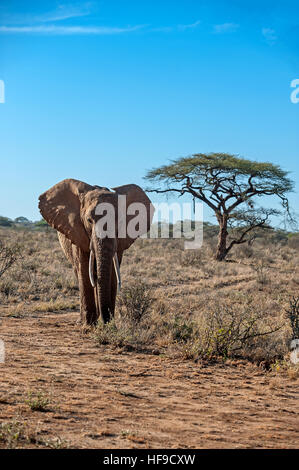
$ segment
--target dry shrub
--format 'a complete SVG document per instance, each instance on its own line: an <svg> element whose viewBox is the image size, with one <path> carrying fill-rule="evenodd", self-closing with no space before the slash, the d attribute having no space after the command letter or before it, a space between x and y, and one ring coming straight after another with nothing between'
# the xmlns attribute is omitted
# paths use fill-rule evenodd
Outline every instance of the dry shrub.
<svg viewBox="0 0 299 470"><path fill-rule="evenodd" d="M186 267L191 266L199 269L203 263L202 257L203 253L199 250L186 250L181 253L180 262L181 266Z"/></svg>
<svg viewBox="0 0 299 470"><path fill-rule="evenodd" d="M99 321L94 332L94 337L99 344L107 344L118 347L140 348L152 343L155 336L155 331L158 323L152 321L151 312L151 307L154 301L152 294L152 289L145 283L140 281L134 284L130 284L123 288L118 298L119 314L109 322L105 324L101 321Z"/></svg>
<svg viewBox="0 0 299 470"><path fill-rule="evenodd" d="M196 334L196 324L190 320L177 315L174 319L172 323L169 324L170 330L171 340L176 343L187 343L193 339Z"/></svg>
<svg viewBox="0 0 299 470"><path fill-rule="evenodd" d="M121 309L121 315L134 325L140 322L147 315L152 304L153 300L150 287L146 284L139 281L133 285L129 285L123 288L119 295L118 300L119 305Z"/></svg>
<svg viewBox="0 0 299 470"><path fill-rule="evenodd" d="M6 279L0 282L0 293L7 299L11 298L10 297L14 296L17 291L17 284L12 281L8 279Z"/></svg>
<svg viewBox="0 0 299 470"><path fill-rule="evenodd" d="M10 268L13 266L20 257L20 247L17 245L8 246L6 245L0 240L0 277Z"/></svg>
<svg viewBox="0 0 299 470"><path fill-rule="evenodd" d="M93 333L93 336L96 342L101 345L109 345L113 347L117 347L129 349L142 350L153 343L155 327L152 329L150 325L144 322L135 324L136 325L124 318L120 318L118 322L114 317L110 322L104 324L102 321L99 321Z"/></svg>
<svg viewBox="0 0 299 470"><path fill-rule="evenodd" d="M237 256L238 257L242 259L246 259L253 258L255 254L254 248L248 244L241 244L235 248Z"/></svg>
<svg viewBox="0 0 299 470"><path fill-rule="evenodd" d="M287 310L286 311L287 316L290 322L292 330L293 338L299 338L299 296L295 297L291 297L293 298L289 300L289 306Z"/></svg>
<svg viewBox="0 0 299 470"><path fill-rule="evenodd" d="M266 360L271 362L286 355L289 333L289 329L279 316L270 316L267 308L263 309L252 302L246 302L242 305L238 304L229 305L213 300L210 306L199 311L195 306L188 312L181 309L174 312L167 309L165 303L158 300L153 305L153 299L149 293L149 288L141 284L127 288L120 302L121 308L126 310L108 324L99 323L94 334L96 341L100 344L107 344L119 347L143 347L147 345L162 347L164 351L179 353L189 359L202 359L209 360L217 358L242 357L259 362ZM268 305L273 313L275 307Z"/></svg>
<svg viewBox="0 0 299 470"><path fill-rule="evenodd" d="M293 234L291 234L288 239L288 246L293 249L297 251L299 251L299 234L297 233Z"/></svg>
<svg viewBox="0 0 299 470"><path fill-rule="evenodd" d="M3 275L3 280L1 280L0 285L0 292L6 300L11 297L15 295L17 291L17 283L11 278L8 275L13 267L21 257L21 247L17 244L12 245L4 244L0 239L0 279Z"/></svg>
<svg viewBox="0 0 299 470"><path fill-rule="evenodd" d="M118 328L116 324L115 319L111 319L111 321L104 324L103 322L99 321L95 329L94 333L94 337L97 343L101 345L109 345L118 347L122 347L130 343L131 337L130 333L131 333L129 329L122 328Z"/></svg>
<svg viewBox="0 0 299 470"><path fill-rule="evenodd" d="M276 322L265 322L265 315L249 306L245 307L234 306L228 307L215 306L214 308L210 308L198 314L196 318L188 320L181 318L176 318L170 326L170 335L174 341L184 346L180 349L186 357L195 359L199 358L206 359L210 359L218 357L227 358L229 357L240 356L254 359L258 348L263 345L264 356L280 357L285 348L283 341L278 341L279 347L273 348L273 339L269 337L278 333L282 326ZM265 345L267 345L267 352L265 352Z"/></svg>
<svg viewBox="0 0 299 470"><path fill-rule="evenodd" d="M253 267L254 271L255 269L256 275L256 282L261 285L266 285L269 281L268 271L268 267L264 259L262 257Z"/></svg>

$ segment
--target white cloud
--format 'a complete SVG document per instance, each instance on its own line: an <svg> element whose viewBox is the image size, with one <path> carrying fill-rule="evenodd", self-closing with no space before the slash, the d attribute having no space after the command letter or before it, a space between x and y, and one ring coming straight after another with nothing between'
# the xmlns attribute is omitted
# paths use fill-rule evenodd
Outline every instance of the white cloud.
<svg viewBox="0 0 299 470"><path fill-rule="evenodd" d="M161 27L151 28L150 31L155 32L171 32L175 29L173 27L169 27L165 26L167 27Z"/></svg>
<svg viewBox="0 0 299 470"><path fill-rule="evenodd" d="M202 21L198 20L193 23L189 24L179 25L177 27L179 30L184 31L189 29L193 29L197 27L201 22Z"/></svg>
<svg viewBox="0 0 299 470"><path fill-rule="evenodd" d="M111 35L132 32L142 28L146 25L140 25L123 27L105 26L85 26L59 25L56 24L57 22L89 15L94 10L95 2L90 0L89 2L73 3L59 4L56 10L37 16L27 16L11 18L6 23L6 25L0 25L0 34L36 34L59 35ZM14 18L15 23L11 22ZM46 23L53 23L51 24L44 24Z"/></svg>
<svg viewBox="0 0 299 470"><path fill-rule="evenodd" d="M47 34L52 35L82 35L86 34L93 35L109 35L118 34L136 31L137 30L143 28L143 25L130 26L121 28L119 27L113 27L97 26L93 27L73 26L58 26L54 25L48 26L43 25L41 26L0 26L0 33L8 33L12 34L25 33Z"/></svg>
<svg viewBox="0 0 299 470"><path fill-rule="evenodd" d="M236 32L239 28L239 24L233 23L222 23L224 24L220 24L214 25L213 32L217 34L229 33Z"/></svg>
<svg viewBox="0 0 299 470"><path fill-rule="evenodd" d="M34 18L35 22L44 22L59 21L79 17L86 16L90 14L92 10L93 2L87 2L79 5L65 4L60 4L56 10Z"/></svg>
<svg viewBox="0 0 299 470"><path fill-rule="evenodd" d="M270 28L263 28L262 30L262 34L266 40L266 41L269 45L273 45L277 41L277 37L276 32L274 29Z"/></svg>
<svg viewBox="0 0 299 470"><path fill-rule="evenodd" d="M77 18L90 15L95 9L95 4L92 0L88 2L83 2L79 4L74 2L65 4L63 3L59 4L55 10L49 11L44 13L36 14L23 13L22 15L18 14L11 13L8 11L3 11L1 15L2 20L5 24L10 25L29 25L41 23L54 22Z"/></svg>
<svg viewBox="0 0 299 470"><path fill-rule="evenodd" d="M198 20L193 23L189 24L182 24L171 26L165 26L150 28L150 31L155 32L163 32L168 33L166 32L181 31L185 31L191 29L195 29L201 22L202 21Z"/></svg>

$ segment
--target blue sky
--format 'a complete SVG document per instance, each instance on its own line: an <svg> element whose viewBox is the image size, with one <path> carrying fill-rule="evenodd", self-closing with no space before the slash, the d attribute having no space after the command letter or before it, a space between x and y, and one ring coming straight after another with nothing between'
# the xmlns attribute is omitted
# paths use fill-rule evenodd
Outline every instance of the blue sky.
<svg viewBox="0 0 299 470"><path fill-rule="evenodd" d="M298 187L299 105L291 102L291 81L299 78L299 32L298 5L293 1L205 1L186 0L100 1L32 1L0 0L0 78L5 84L5 103L0 104L0 137L1 161L0 214L14 218L21 215L35 220L40 218L37 206L38 195L60 180L71 177L93 184L112 186L134 182L144 186L143 177L147 169L163 164L170 159L198 152L218 151L236 153L251 159L274 162L291 171ZM290 196L293 207L298 206L298 193Z"/></svg>

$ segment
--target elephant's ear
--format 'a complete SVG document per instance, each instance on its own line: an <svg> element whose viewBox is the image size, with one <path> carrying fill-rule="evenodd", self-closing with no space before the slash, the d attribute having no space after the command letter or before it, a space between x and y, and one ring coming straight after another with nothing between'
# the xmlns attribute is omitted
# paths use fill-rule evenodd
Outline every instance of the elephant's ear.
<svg viewBox="0 0 299 470"><path fill-rule="evenodd" d="M80 214L81 203L86 193L94 189L93 187L85 183L72 179L66 179L53 186L39 197L39 208L42 215L47 222L54 228L66 236L74 244L78 246L83 250L89 252L89 239L81 219Z"/></svg>
<svg viewBox="0 0 299 470"><path fill-rule="evenodd" d="M137 216L134 213L134 206L130 206L133 210L131 212L129 208L129 216L128 213L128 209L131 204L137 203L141 203L145 208L145 212L144 216L143 223L141 224L144 229L140 231L138 236L133 238L127 235L126 238L118 238L118 246L120 251L127 249L134 243L135 239L149 231L153 216L154 212L154 208L150 200L144 191L137 185L133 184L123 186L112 188L118 195L126 195L126 212L124 213L118 214L118 216L126 226L126 230L127 229L129 222Z"/></svg>

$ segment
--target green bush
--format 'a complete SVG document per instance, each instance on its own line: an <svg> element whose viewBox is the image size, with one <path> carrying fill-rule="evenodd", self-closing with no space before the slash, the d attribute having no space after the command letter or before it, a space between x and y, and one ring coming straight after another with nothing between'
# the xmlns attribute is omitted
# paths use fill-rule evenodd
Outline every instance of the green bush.
<svg viewBox="0 0 299 470"><path fill-rule="evenodd" d="M49 399L42 391L39 391L35 393L31 391L29 392L28 393L28 397L26 401L25 399L25 403L29 406L32 411L48 411Z"/></svg>

